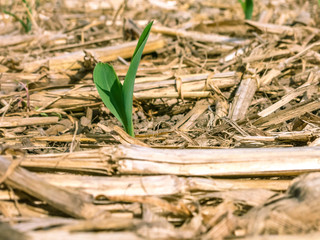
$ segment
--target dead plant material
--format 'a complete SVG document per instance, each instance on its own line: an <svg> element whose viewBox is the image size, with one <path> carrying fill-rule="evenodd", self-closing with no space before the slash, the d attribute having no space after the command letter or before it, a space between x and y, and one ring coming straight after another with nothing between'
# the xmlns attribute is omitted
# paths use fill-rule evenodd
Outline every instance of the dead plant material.
<svg viewBox="0 0 320 240"><path fill-rule="evenodd" d="M98 209L89 202L88 196L84 195L81 196L81 193L76 194L60 188L51 185L43 181L32 173L31 173L24 169L17 166L13 169L11 166L10 161L2 157L0 159L0 166L1 176L3 176L5 183L12 187L20 190L29 194L30 195L48 203L50 205L58 209L75 217L82 218L91 218L96 216L102 211Z"/></svg>
<svg viewBox="0 0 320 240"><path fill-rule="evenodd" d="M206 1L202 0L170 1L155 0L109 1L102 0L24 1L6 0L0 8L12 14L0 14L0 152L0 227L10 226L31 239L262 239L319 239L317 192L319 166L320 127L319 79L320 67L320 10L318 1L254 1L252 20L245 20L239 1ZM128 70L133 52L142 29L153 19L154 23L136 75L132 116L136 138L131 138L121 129L121 125L103 104L93 83L92 71L98 61L111 63L122 83ZM289 183L298 176L289 188Z"/></svg>
<svg viewBox="0 0 320 240"><path fill-rule="evenodd" d="M242 219L244 225L248 235L271 234L300 234L302 233L319 231L319 207L317 200L319 197L319 190L318 183L320 179L319 173L311 173L313 174L303 175L293 181L288 189L285 193L270 199L261 206L253 209Z"/></svg>

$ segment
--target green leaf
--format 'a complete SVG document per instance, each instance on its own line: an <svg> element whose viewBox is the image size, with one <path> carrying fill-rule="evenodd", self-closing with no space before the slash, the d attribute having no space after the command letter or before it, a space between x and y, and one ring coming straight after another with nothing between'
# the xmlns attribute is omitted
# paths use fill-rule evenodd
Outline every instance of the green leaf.
<svg viewBox="0 0 320 240"><path fill-rule="evenodd" d="M4 13L13 17L14 19L15 17L15 20L19 21L22 26L27 34L31 29L31 21L30 24L28 22L29 18L27 18L27 22L26 23L15 14L11 12L4 10L3 11Z"/></svg>
<svg viewBox="0 0 320 240"><path fill-rule="evenodd" d="M127 123L123 120L125 120L125 115L123 99L122 90L122 85L119 80L112 66L106 63L98 63L95 67L93 73L93 79L99 94L102 100L106 106L111 112L122 124L124 127Z"/></svg>
<svg viewBox="0 0 320 240"><path fill-rule="evenodd" d="M244 0L238 0L238 1L241 5L244 13L245 15L245 19L251 19L252 17L253 9L254 5L253 0L248 0L242 1Z"/></svg>
<svg viewBox="0 0 320 240"><path fill-rule="evenodd" d="M134 84L136 76L136 73L141 59L142 53L147 41L153 22L152 20L145 28L140 37L133 55L127 74L126 74L123 86L123 91L125 110L126 116L128 120L128 123L131 123L129 127L129 135L134 136L133 126L132 121L132 110L133 98Z"/></svg>
<svg viewBox="0 0 320 240"><path fill-rule="evenodd" d="M252 18L253 8L254 5L253 0L246 0L245 3L245 17L246 19L250 19Z"/></svg>
<svg viewBox="0 0 320 240"><path fill-rule="evenodd" d="M132 60L125 78L123 86L117 76L113 67L106 63L98 63L95 67L93 74L93 79L99 94L102 100L106 106L116 118L120 121L123 126L125 130L129 135L134 136L134 130L132 120L132 111L133 97L134 83L136 75L137 70L139 65L143 50L147 41L153 22L150 22L146 27L140 37L133 55Z"/></svg>
<svg viewBox="0 0 320 240"><path fill-rule="evenodd" d="M26 0L22 0L22 1L28 9L29 12L32 13L32 11L31 7Z"/></svg>
<svg viewBox="0 0 320 240"><path fill-rule="evenodd" d="M26 33L30 32L32 28L32 23L29 16L28 12L26 12L26 22L25 22L15 14L11 12L4 10L3 11L4 13L9 15L15 18L15 20L19 21L22 26L24 29ZM32 10L30 6L26 0L22 0L23 4L24 3L28 10L30 14L32 14Z"/></svg>
<svg viewBox="0 0 320 240"><path fill-rule="evenodd" d="M243 10L244 12L245 8L245 2L241 0L238 0L239 4L240 3Z"/></svg>

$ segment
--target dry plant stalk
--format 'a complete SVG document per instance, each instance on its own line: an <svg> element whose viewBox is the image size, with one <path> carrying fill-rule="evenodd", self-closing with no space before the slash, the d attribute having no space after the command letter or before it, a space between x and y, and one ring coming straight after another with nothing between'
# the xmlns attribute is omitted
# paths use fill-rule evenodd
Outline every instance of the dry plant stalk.
<svg viewBox="0 0 320 240"><path fill-rule="evenodd" d="M26 156L26 160L22 162L22 166L29 167L41 167L48 168L90 171L94 170L110 174L116 173L121 174L173 174L183 176L273 176L293 175L320 170L320 165L317 160L320 153L319 148L313 147L262 149L156 149L130 145L120 145L101 148L100 150L96 150L77 152L70 154L50 154L44 155Z"/></svg>
<svg viewBox="0 0 320 240"><path fill-rule="evenodd" d="M18 189L31 195L47 203L53 207L71 216L78 218L82 218L89 219L95 217L102 212L90 202L88 195L84 194L72 192L66 190L52 185L48 183L34 174L20 167L15 167L11 173L4 178L4 182L13 188ZM0 156L0 175L4 176L11 165L10 161Z"/></svg>

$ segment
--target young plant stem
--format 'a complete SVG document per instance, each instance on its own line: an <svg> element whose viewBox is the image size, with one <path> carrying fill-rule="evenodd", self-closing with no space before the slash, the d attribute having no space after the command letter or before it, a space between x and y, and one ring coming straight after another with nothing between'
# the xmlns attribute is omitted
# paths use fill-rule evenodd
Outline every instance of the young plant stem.
<svg viewBox="0 0 320 240"><path fill-rule="evenodd" d="M93 72L93 78L98 92L102 100L106 106L116 118L120 121L123 126L125 130L130 136L134 137L134 129L132 119L132 110L133 98L134 84L137 70L140 62L144 47L145 47L153 22L150 22L146 27L142 33L139 39L135 50L127 73L125 77L123 85L121 83L113 67L106 63L98 63L95 68Z"/></svg>

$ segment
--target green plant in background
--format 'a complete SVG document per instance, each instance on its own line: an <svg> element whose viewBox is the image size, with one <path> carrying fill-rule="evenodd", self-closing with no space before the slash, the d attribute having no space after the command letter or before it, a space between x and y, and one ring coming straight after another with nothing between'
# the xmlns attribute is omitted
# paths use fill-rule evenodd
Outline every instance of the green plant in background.
<svg viewBox="0 0 320 240"><path fill-rule="evenodd" d="M253 5L253 0L248 0L242 1L244 0L238 0L238 1L241 5L245 15L245 19L251 19L252 17L253 8L254 4Z"/></svg>
<svg viewBox="0 0 320 240"><path fill-rule="evenodd" d="M24 29L26 33L30 32L32 28L32 23L30 18L29 15L33 13L32 12L30 5L29 5L26 0L22 0L22 1L25 5L27 9L26 16L27 14L26 20L25 22L15 14L11 12L4 10L3 11L4 13L9 15L13 17L18 21L19 21L22 26Z"/></svg>
<svg viewBox="0 0 320 240"><path fill-rule="evenodd" d="M127 73L125 77L123 85L121 83L113 67L106 63L98 63L95 67L93 73L93 79L99 94L102 100L106 106L116 118L120 121L123 126L125 130L129 135L134 136L134 132L132 118L132 112L133 96L134 84L137 70L141 59L142 53L148 38L153 22L150 22L145 28L140 37L135 50Z"/></svg>

